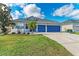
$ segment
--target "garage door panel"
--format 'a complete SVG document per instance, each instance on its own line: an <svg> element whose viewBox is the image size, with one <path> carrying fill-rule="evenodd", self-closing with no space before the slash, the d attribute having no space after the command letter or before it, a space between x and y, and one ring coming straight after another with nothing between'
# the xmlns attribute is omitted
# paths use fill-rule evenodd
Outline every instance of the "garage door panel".
<svg viewBox="0 0 79 59"><path fill-rule="evenodd" d="M60 32L60 26L57 26L47 25L47 32Z"/></svg>
<svg viewBox="0 0 79 59"><path fill-rule="evenodd" d="M45 32L45 25L38 25L38 32Z"/></svg>

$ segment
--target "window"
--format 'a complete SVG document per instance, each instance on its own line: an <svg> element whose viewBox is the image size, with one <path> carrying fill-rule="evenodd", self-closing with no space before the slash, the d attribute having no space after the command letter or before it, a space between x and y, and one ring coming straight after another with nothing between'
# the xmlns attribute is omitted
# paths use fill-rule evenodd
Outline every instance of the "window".
<svg viewBox="0 0 79 59"><path fill-rule="evenodd" d="M28 29L27 23L26 25L26 29Z"/></svg>
<svg viewBox="0 0 79 59"><path fill-rule="evenodd" d="M17 29L23 29L25 27L23 26L16 26Z"/></svg>

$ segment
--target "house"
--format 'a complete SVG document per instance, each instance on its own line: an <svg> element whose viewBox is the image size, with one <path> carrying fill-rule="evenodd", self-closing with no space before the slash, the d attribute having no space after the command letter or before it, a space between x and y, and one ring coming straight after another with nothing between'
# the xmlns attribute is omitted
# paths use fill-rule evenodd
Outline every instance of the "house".
<svg viewBox="0 0 79 59"><path fill-rule="evenodd" d="M61 23L61 31L68 31L66 30L70 29L74 32L79 32L79 20L68 20Z"/></svg>
<svg viewBox="0 0 79 59"><path fill-rule="evenodd" d="M29 19L30 20L35 20L37 24L36 25L36 30L35 28L34 32L64 32L70 29L74 32L79 32L79 20L68 20L61 23L55 21L45 20L47 19L42 19L35 17L29 17L25 19L19 19L13 20L13 24L14 23L16 24L13 26L9 26L8 28L8 32L11 33L26 33L30 32L30 30L27 25Z"/></svg>
<svg viewBox="0 0 79 59"><path fill-rule="evenodd" d="M12 21L16 24L15 26L10 28L11 30L10 34L11 33L14 32L19 33L17 32L26 33L29 31L30 31L27 25L26 25L29 19L30 20L36 20L37 24L35 25L37 25L35 31L33 32L60 32L61 30L60 31L61 26L60 28L60 23L56 22L57 21L52 21L44 19L42 19L34 17L30 17L24 20L19 20L17 19Z"/></svg>

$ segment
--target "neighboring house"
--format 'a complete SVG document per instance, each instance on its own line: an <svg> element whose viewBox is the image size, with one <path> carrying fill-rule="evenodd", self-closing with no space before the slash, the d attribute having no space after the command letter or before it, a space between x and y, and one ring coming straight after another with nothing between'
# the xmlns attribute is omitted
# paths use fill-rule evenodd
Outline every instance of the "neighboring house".
<svg viewBox="0 0 79 59"><path fill-rule="evenodd" d="M79 20L68 20L63 22L62 21L61 27L61 31L67 31L68 29L72 29L72 31L77 32L79 32Z"/></svg>
<svg viewBox="0 0 79 59"><path fill-rule="evenodd" d="M60 28L60 24L58 22L47 20L34 17L30 17L24 20L19 20L17 19L12 21L16 24L14 27L11 27L11 32L10 33L14 32L19 33L17 32L25 33L29 32L29 29L27 25L26 25L29 19L30 20L36 20L37 24L36 28L34 32L60 32L61 31Z"/></svg>

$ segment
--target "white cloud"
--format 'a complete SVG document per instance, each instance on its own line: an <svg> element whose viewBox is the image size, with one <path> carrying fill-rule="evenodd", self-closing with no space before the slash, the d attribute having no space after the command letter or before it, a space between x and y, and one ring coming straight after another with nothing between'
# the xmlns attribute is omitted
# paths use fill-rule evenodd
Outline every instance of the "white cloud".
<svg viewBox="0 0 79 59"><path fill-rule="evenodd" d="M15 13L11 13L11 15L13 19L13 20L19 18L13 14Z"/></svg>
<svg viewBox="0 0 79 59"><path fill-rule="evenodd" d="M69 14L66 16L71 17L78 15L79 15L79 9L75 10L74 10Z"/></svg>
<svg viewBox="0 0 79 59"><path fill-rule="evenodd" d="M13 19L18 19L20 16L21 15L25 12L22 10L19 11L18 8L17 10L13 10L13 12L11 12L11 15ZM10 7L20 6L18 7L23 8L28 4L23 3L3 3L6 5ZM26 17L25 15L24 17Z"/></svg>
<svg viewBox="0 0 79 59"><path fill-rule="evenodd" d="M32 16L40 18L44 18L44 16L41 12L41 9L40 8L35 5L37 4L30 4L23 8L24 11L27 16L28 17Z"/></svg>
<svg viewBox="0 0 79 59"><path fill-rule="evenodd" d="M13 6L18 6L24 10L20 10L20 12L18 10L17 11L15 10L16 11L11 13L12 17L13 17L13 19L17 19L17 18L20 18L18 16L21 15L21 13L22 13L26 15L25 17L27 16L27 17L34 16L34 17L38 17L38 18L44 18L45 16L44 16L44 13L41 12L41 8L37 7L36 4L25 4L25 3L3 3L6 4L7 6L13 7ZM22 12L20 13L20 12Z"/></svg>
<svg viewBox="0 0 79 59"><path fill-rule="evenodd" d="M14 13L11 13L11 15L13 19L18 19L21 14L17 9Z"/></svg>
<svg viewBox="0 0 79 59"><path fill-rule="evenodd" d="M79 19L79 15L77 15L75 16L71 17L74 19Z"/></svg>
<svg viewBox="0 0 79 59"><path fill-rule="evenodd" d="M69 14L69 13L73 11L74 7L74 5L72 4L68 5L65 5L56 10L53 14L53 16L65 16Z"/></svg>
<svg viewBox="0 0 79 59"><path fill-rule="evenodd" d="M16 3L16 5L21 6L19 7L23 8L27 5L24 3Z"/></svg>
<svg viewBox="0 0 79 59"><path fill-rule="evenodd" d="M15 13L15 15L21 15L21 13L20 12L16 10Z"/></svg>
<svg viewBox="0 0 79 59"><path fill-rule="evenodd" d="M72 4L68 5L66 5L56 10L53 14L53 16L62 16L69 17L73 19L79 19L79 9L73 9L76 7Z"/></svg>

